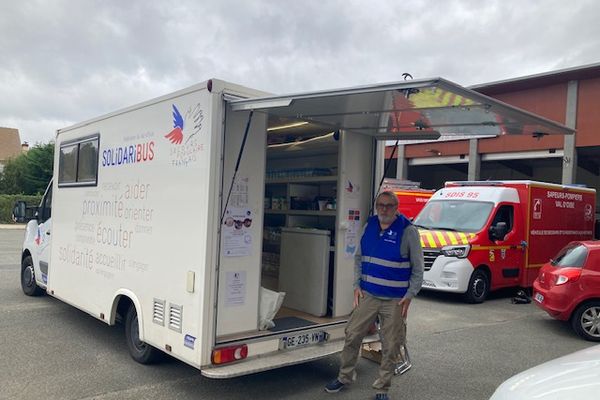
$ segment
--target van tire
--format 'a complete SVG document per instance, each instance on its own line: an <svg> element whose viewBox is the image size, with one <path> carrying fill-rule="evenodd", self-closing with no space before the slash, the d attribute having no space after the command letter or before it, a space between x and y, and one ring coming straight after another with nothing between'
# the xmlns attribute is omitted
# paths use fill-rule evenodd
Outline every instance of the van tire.
<svg viewBox="0 0 600 400"><path fill-rule="evenodd" d="M28 296L39 296L43 294L44 290L37 285L35 278L35 273L32 258L31 256L28 256L23 259L21 267L21 283L22 291Z"/></svg>
<svg viewBox="0 0 600 400"><path fill-rule="evenodd" d="M577 307L571 318L571 325L575 332L581 337L589 341L600 342L600 326L598 328L600 316L600 300L595 300L586 302ZM590 327L585 327L584 322L590 322L590 320L597 322Z"/></svg>
<svg viewBox="0 0 600 400"><path fill-rule="evenodd" d="M125 334L129 352L132 358L139 363L144 364L153 364L160 360L162 353L157 349L139 339L139 328L137 312L134 304L131 304L127 312L125 323Z"/></svg>
<svg viewBox="0 0 600 400"><path fill-rule="evenodd" d="M481 269L475 269L472 274L466 291L463 296L465 301L472 304L483 303L487 297L489 293L490 289L490 280L487 272Z"/></svg>

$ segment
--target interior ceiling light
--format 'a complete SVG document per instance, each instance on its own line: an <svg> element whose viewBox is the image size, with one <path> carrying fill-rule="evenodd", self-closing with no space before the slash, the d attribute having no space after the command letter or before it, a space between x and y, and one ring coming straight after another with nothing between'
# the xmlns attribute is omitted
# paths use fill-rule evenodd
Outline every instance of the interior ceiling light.
<svg viewBox="0 0 600 400"><path fill-rule="evenodd" d="M331 132L326 134L308 139L296 142L278 143L268 145L267 147L270 148L288 147L292 150L295 150L294 146L304 145L313 142L321 141L331 138L335 140L335 132ZM298 149L302 149L302 147L298 147Z"/></svg>
<svg viewBox="0 0 600 400"><path fill-rule="evenodd" d="M308 122L302 121L303 122L299 122L283 125L269 128L266 130L270 132L273 131L282 130L286 129L293 128L301 126L308 124Z"/></svg>

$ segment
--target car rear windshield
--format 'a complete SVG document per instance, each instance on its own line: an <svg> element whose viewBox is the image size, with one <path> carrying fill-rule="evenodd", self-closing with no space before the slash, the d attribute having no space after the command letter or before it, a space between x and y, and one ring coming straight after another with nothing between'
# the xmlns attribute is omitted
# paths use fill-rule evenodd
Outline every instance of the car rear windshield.
<svg viewBox="0 0 600 400"><path fill-rule="evenodd" d="M552 261L552 265L559 267L577 267L582 268L584 264L587 257L588 251L586 247L582 245L577 245L573 246L570 246L563 249L556 258Z"/></svg>

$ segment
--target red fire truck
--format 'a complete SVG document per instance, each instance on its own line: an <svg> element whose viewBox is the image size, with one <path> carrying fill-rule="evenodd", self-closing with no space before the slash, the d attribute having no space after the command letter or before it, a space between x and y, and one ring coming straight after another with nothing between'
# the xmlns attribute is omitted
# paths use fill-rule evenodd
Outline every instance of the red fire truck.
<svg viewBox="0 0 600 400"><path fill-rule="evenodd" d="M435 192L435 190L429 190L420 188L418 182L406 181L389 178L385 178L380 191L391 191L395 193L399 202L398 211L411 220L415 218L423 208L427 202Z"/></svg>
<svg viewBox="0 0 600 400"><path fill-rule="evenodd" d="M447 182L444 188L437 191L413 222L419 227L425 259L424 289L449 292L463 293L466 301L473 303L483 302L491 290L512 286L531 287L541 266L554 256L558 250L571 241L592 239L594 233L596 194L594 189L529 181L486 181L482 182Z"/></svg>
<svg viewBox="0 0 600 400"><path fill-rule="evenodd" d="M434 190L416 189L407 189L405 190L398 190L394 191L399 200L398 211L411 220L415 218L424 207L434 193Z"/></svg>

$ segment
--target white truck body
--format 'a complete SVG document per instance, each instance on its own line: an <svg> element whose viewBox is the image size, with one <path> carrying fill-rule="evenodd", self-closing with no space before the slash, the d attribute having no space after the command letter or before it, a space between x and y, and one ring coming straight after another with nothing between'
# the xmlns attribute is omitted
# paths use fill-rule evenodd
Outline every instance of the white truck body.
<svg viewBox="0 0 600 400"><path fill-rule="evenodd" d="M345 322L352 307L353 256L359 239L357 233L366 220L377 184L375 157L378 139L418 137L438 133L431 130L390 128L392 99L420 92L416 88L439 88L493 104L485 113L506 112L525 129L545 129L550 133L570 133L569 129L511 108L439 79L295 95L260 98L264 93L217 80L210 81L57 131L53 182L41 203L37 219L29 222L23 248L22 282L29 275L35 286L111 325L125 312L123 304L132 304L136 311L139 340L200 369L204 375L215 378L227 378L312 360L338 352L342 348ZM309 225L336 233L330 251L327 315L281 330L260 330L260 292L265 279L261 270L264 226L273 222L288 227ZM323 134L318 139L327 143L311 147L309 141L289 144L278 154L278 146L268 146L267 137L278 139L275 125L295 120L309 123ZM280 191L287 200L299 202L303 195L325 194L335 199L330 209L300 209L288 204L285 210L265 209L265 190ZM327 176L267 178L270 169L297 168L325 164L332 173ZM234 349L234 362L219 364L216 350ZM479 134L469 113L462 131ZM430 104L422 101L413 114L422 107L432 113ZM338 141L324 134L328 130L337 131ZM31 257L31 276L25 263ZM291 316L311 318L299 312ZM446 110L456 111L451 103ZM490 125L480 121L487 131Z"/></svg>

